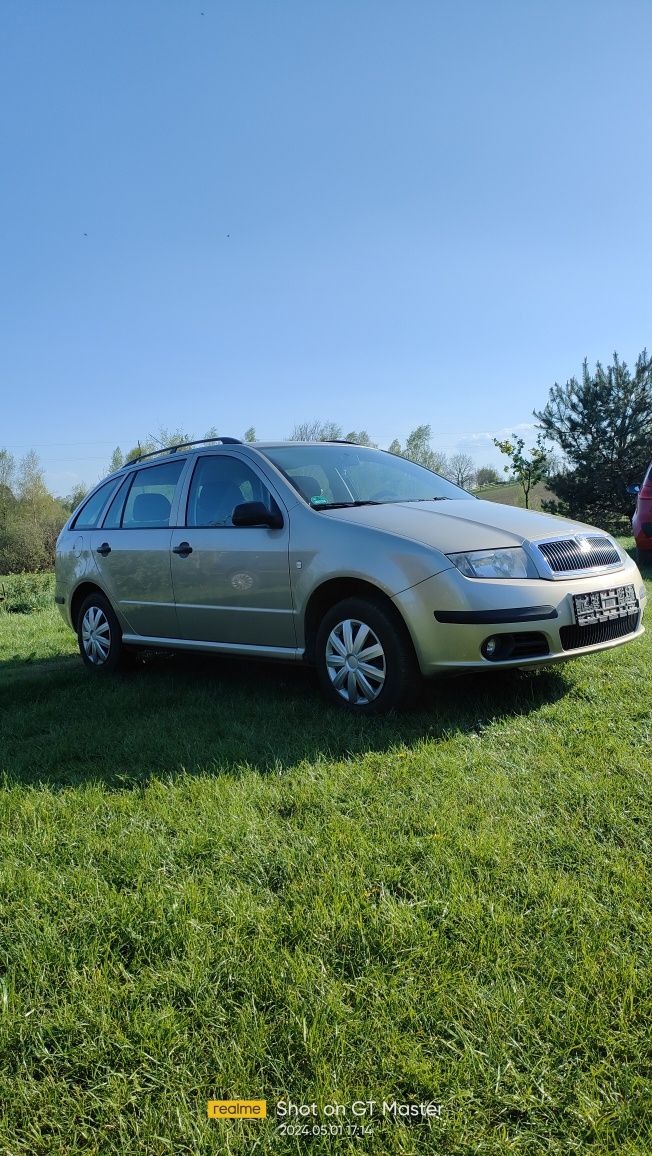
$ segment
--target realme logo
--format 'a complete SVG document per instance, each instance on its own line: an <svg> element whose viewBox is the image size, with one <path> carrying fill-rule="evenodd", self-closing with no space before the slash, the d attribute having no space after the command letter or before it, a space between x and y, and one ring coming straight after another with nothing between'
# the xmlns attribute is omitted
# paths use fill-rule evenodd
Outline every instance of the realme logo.
<svg viewBox="0 0 652 1156"><path fill-rule="evenodd" d="M210 1100L207 1105L208 1117L216 1119L261 1119L267 1116L266 1100Z"/></svg>

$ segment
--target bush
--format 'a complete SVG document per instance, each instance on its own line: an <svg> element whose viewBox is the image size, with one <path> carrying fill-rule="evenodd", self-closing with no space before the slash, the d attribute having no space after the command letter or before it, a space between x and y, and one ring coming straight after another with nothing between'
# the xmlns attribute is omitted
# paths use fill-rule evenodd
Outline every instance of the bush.
<svg viewBox="0 0 652 1156"><path fill-rule="evenodd" d="M48 608L52 605L54 597L54 575L50 573L31 573L23 572L18 574L14 574L0 580L0 613L29 613Z"/></svg>
<svg viewBox="0 0 652 1156"><path fill-rule="evenodd" d="M57 536L66 518L66 513L57 501L49 498L38 506L18 501L10 511L0 511L0 573L13 574L31 573L35 571L50 571L53 567Z"/></svg>

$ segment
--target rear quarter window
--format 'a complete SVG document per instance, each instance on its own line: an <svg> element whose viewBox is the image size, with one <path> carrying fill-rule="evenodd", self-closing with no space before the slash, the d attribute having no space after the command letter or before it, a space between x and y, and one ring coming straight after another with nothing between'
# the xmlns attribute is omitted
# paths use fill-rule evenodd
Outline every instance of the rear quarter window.
<svg viewBox="0 0 652 1156"><path fill-rule="evenodd" d="M105 516L102 525L104 529L115 529L120 528L125 499L134 476L133 473L126 476L112 500L106 515Z"/></svg>
<svg viewBox="0 0 652 1156"><path fill-rule="evenodd" d="M72 523L70 528L79 529L92 529L96 527L106 504L117 483L117 478L113 478L108 482L104 483L84 504Z"/></svg>

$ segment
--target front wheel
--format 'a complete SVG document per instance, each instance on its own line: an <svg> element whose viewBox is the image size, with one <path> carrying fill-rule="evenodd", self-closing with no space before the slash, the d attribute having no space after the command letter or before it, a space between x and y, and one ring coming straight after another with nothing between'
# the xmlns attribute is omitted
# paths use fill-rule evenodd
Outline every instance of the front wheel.
<svg viewBox="0 0 652 1156"><path fill-rule="evenodd" d="M652 565L652 551L648 550L644 550L637 546L636 551L636 561L639 569L649 569Z"/></svg>
<svg viewBox="0 0 652 1156"><path fill-rule="evenodd" d="M122 642L122 634L118 620L108 600L100 592L89 594L80 608L78 620L78 640L81 657L87 667L97 673L111 673L124 663L125 651Z"/></svg>
<svg viewBox="0 0 652 1156"><path fill-rule="evenodd" d="M382 714L404 704L416 695L422 682L413 646L405 625L396 611L370 599L352 597L339 603L326 613L317 634L316 645L316 663L321 686L329 699L350 712L363 715Z"/></svg>

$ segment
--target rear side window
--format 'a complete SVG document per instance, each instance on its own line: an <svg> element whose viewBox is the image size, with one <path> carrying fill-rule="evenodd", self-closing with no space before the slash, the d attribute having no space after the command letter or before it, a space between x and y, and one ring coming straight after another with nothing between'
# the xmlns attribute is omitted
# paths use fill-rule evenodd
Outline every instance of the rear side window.
<svg viewBox="0 0 652 1156"><path fill-rule="evenodd" d="M267 508L276 512L278 508L267 487L247 464L234 456L223 455L207 456L199 458L194 471L188 499L187 516L187 525L195 527L211 527L218 528L232 526L232 515L234 507L245 502L256 501L262 502Z"/></svg>
<svg viewBox="0 0 652 1156"><path fill-rule="evenodd" d="M79 529L93 529L98 524L99 518L110 495L116 484L116 479L114 478L101 486L84 505L72 524L72 528Z"/></svg>
<svg viewBox="0 0 652 1156"><path fill-rule="evenodd" d="M122 519L122 528L153 528L169 526L171 512L177 484L184 465L184 459L176 462L171 462L147 468L136 472L126 502Z"/></svg>

